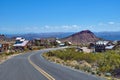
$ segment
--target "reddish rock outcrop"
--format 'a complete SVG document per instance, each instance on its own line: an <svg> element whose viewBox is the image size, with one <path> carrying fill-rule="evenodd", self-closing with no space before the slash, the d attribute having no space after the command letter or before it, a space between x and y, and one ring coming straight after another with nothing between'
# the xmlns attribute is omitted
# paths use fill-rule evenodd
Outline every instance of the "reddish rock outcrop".
<svg viewBox="0 0 120 80"><path fill-rule="evenodd" d="M84 30L84 31L79 32L65 38L61 39L62 42L69 41L73 43L74 44L87 44L91 42L94 42L99 40L99 38L94 35L94 33L88 30Z"/></svg>

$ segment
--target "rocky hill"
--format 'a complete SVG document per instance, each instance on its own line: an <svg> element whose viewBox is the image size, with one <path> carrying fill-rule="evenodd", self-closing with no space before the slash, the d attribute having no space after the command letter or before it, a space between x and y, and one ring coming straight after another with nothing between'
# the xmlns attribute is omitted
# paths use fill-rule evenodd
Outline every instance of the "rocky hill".
<svg viewBox="0 0 120 80"><path fill-rule="evenodd" d="M65 38L61 39L62 42L69 41L73 43L74 44L87 44L91 42L94 42L100 39L94 35L94 33L88 30L84 30L84 31L79 32Z"/></svg>

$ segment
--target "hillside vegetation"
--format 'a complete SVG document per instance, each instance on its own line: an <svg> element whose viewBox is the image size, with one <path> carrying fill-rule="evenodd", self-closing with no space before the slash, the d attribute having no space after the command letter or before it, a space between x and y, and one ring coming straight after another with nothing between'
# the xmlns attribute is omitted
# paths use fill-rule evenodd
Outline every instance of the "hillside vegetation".
<svg viewBox="0 0 120 80"><path fill-rule="evenodd" d="M109 51L102 53L91 53L77 52L75 48L71 48L67 49L54 51L51 51L46 54L44 54L45 56L50 57L56 57L62 60L66 61L70 60L68 61L74 61L74 60L78 62L79 63L82 61L86 61L87 63L91 65L91 67L87 69L87 71L91 71L93 70L97 73L95 74L104 73L102 74L108 73L112 74L114 77L116 73L114 72L115 70L120 68L120 50ZM79 66L75 66L77 69L82 68ZM84 66L84 68L86 67L88 66Z"/></svg>

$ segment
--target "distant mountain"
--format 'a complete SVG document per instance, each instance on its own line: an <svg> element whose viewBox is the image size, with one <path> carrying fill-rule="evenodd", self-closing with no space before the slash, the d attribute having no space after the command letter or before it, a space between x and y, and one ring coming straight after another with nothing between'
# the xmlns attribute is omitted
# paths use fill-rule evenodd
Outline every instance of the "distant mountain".
<svg viewBox="0 0 120 80"><path fill-rule="evenodd" d="M120 40L120 31L116 32L94 32L95 35L104 39L108 40L112 40L112 41L116 40Z"/></svg>
<svg viewBox="0 0 120 80"><path fill-rule="evenodd" d="M88 30L84 30L84 31L79 32L71 35L65 38L61 39L61 41L69 41L73 43L74 44L86 44L92 42L94 42L100 39L94 35L94 33Z"/></svg>
<svg viewBox="0 0 120 80"><path fill-rule="evenodd" d="M29 40L31 40L37 38L44 38L51 37L55 37L61 39L59 38L64 38L69 36L75 33L76 32L53 32L49 33L35 33L21 34L8 34L4 35L10 38L15 37L16 37L20 36L25 38ZM94 33L97 37L102 38L106 40L120 40L120 31L118 32L94 32Z"/></svg>
<svg viewBox="0 0 120 80"><path fill-rule="evenodd" d="M50 33L35 33L21 34L7 34L7 37L11 38L14 37L23 37L29 40L31 40L37 38L46 38L50 37L63 38L68 36L74 33L75 32L52 32Z"/></svg>
<svg viewBox="0 0 120 80"><path fill-rule="evenodd" d="M7 37L3 34L0 34L0 42L7 41L12 41L13 39Z"/></svg>
<svg viewBox="0 0 120 80"><path fill-rule="evenodd" d="M4 41L6 39L5 35L1 34L0 37L0 41Z"/></svg>

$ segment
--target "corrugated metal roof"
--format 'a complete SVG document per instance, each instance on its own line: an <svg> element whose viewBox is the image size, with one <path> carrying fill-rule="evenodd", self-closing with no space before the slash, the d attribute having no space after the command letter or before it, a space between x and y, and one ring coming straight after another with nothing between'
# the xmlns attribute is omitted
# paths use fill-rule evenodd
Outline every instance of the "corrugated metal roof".
<svg viewBox="0 0 120 80"><path fill-rule="evenodd" d="M113 49L114 47L114 45L110 45L112 46L106 46L105 49Z"/></svg>
<svg viewBox="0 0 120 80"><path fill-rule="evenodd" d="M60 44L61 42L62 41L56 40L56 42Z"/></svg>
<svg viewBox="0 0 120 80"><path fill-rule="evenodd" d="M21 37L17 37L16 40L24 41L25 39Z"/></svg>
<svg viewBox="0 0 120 80"><path fill-rule="evenodd" d="M99 41L95 43L98 44L102 44L106 45L110 42L108 41Z"/></svg>
<svg viewBox="0 0 120 80"><path fill-rule="evenodd" d="M18 45L18 47L21 46L21 47L26 46L26 44L30 41L26 40L21 43L14 44L13 46L17 47Z"/></svg>

